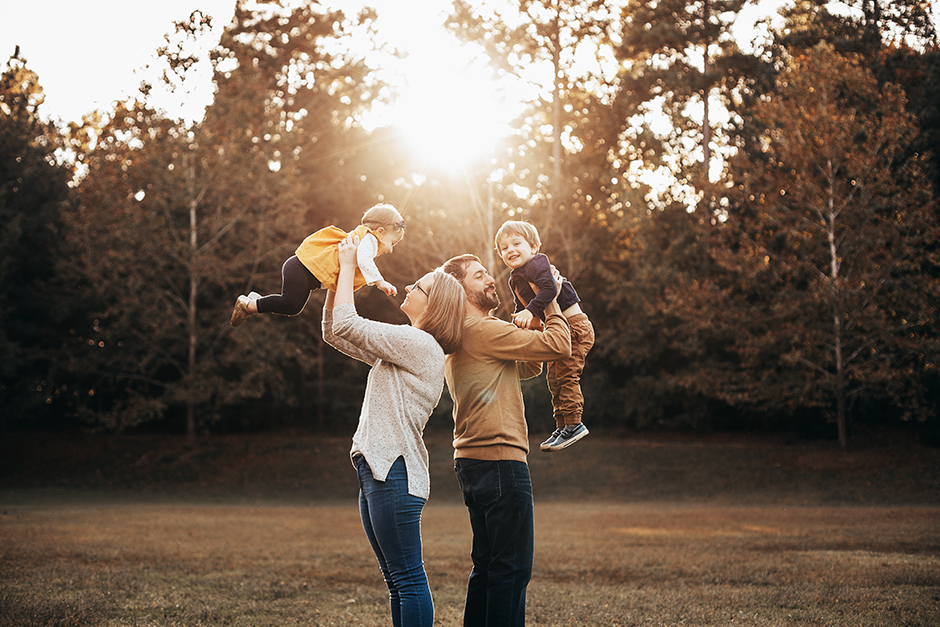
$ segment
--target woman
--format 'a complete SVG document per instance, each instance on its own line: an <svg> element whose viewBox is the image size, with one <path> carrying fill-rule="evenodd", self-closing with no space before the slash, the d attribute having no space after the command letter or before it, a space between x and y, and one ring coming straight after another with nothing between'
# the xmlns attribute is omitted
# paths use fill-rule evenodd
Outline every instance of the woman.
<svg viewBox="0 0 940 627"><path fill-rule="evenodd" d="M357 315L353 298L353 285L358 237L344 239L339 248L340 269L336 292L328 292L321 323L324 340L347 355L371 365L357 431L353 438L351 457L359 475L361 520L389 589L393 627L430 627L433 623L433 604L423 563L420 522L422 511L429 494L428 454L422 438L424 427L443 391L445 354L453 352L460 344L465 314L465 292L455 278L438 270L426 274L406 289L406 297L400 308L410 319L411 325L395 325L367 320Z"/></svg>

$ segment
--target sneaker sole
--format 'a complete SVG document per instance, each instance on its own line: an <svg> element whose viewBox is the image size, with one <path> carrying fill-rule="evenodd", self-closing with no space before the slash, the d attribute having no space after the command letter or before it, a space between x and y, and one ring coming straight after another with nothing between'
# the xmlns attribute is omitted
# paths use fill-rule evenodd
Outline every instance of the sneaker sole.
<svg viewBox="0 0 940 627"><path fill-rule="evenodd" d="M587 436L590 432L585 428L581 433L566 440L558 439L546 450L550 452L560 451L568 447Z"/></svg>
<svg viewBox="0 0 940 627"><path fill-rule="evenodd" d="M547 440L540 444L540 450L544 452L549 451L551 446L557 438L557 429Z"/></svg>

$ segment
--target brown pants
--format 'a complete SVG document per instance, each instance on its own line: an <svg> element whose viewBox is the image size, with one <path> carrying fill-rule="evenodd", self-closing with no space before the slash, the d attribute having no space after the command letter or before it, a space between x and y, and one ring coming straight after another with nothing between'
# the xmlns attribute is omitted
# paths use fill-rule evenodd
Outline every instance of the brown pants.
<svg viewBox="0 0 940 627"><path fill-rule="evenodd" d="M558 428L570 425L580 424L583 408L583 397L580 385L580 379L587 354L594 345L595 335L593 326L586 314L580 313L568 318L571 335L571 356L567 359L546 363L547 383L552 396L554 419Z"/></svg>

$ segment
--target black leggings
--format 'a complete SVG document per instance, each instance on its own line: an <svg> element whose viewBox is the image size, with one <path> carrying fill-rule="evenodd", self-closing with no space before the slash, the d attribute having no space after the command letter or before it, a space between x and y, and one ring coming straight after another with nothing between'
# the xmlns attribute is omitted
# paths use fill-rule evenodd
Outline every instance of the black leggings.
<svg viewBox="0 0 940 627"><path fill-rule="evenodd" d="M259 313L271 313L289 316L295 316L302 312L310 295L310 292L321 288L321 283L303 264L295 255L285 261L282 267L282 281L281 294L271 295L258 299L256 303Z"/></svg>

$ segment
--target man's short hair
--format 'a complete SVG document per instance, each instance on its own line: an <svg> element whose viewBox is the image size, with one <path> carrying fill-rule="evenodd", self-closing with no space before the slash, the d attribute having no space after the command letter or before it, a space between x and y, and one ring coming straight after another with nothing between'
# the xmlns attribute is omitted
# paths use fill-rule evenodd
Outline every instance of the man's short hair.
<svg viewBox="0 0 940 627"><path fill-rule="evenodd" d="M454 257L445 262L441 268L445 272L453 276L462 284L466 276L468 266L474 262L482 263L479 258L475 255L469 253Z"/></svg>

